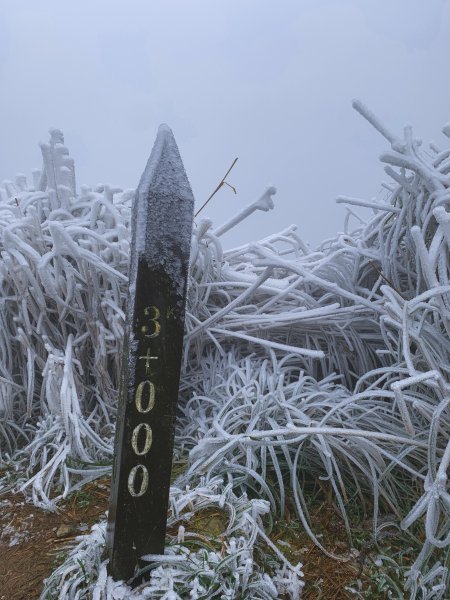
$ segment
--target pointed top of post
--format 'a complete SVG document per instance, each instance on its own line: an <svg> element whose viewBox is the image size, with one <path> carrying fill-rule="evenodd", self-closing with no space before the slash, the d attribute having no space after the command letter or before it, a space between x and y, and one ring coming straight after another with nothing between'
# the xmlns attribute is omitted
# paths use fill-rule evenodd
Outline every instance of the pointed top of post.
<svg viewBox="0 0 450 600"><path fill-rule="evenodd" d="M173 136L173 133L171 129L166 123L163 123L159 125L158 130L158 134L167 133Z"/></svg>
<svg viewBox="0 0 450 600"><path fill-rule="evenodd" d="M158 129L156 139L149 159L140 181L137 192L140 195L147 196L150 191L155 194L175 197L181 200L193 200L193 195L184 168L174 136L169 126L165 124L161 124Z"/></svg>
<svg viewBox="0 0 450 600"><path fill-rule="evenodd" d="M167 272L180 276L180 263L176 258L184 248L183 253L189 252L194 200L190 185L171 129L165 124L159 127L155 142L135 195L132 214L132 245L130 271L130 281L133 281L136 274L138 255L145 256L148 265L164 267Z"/></svg>

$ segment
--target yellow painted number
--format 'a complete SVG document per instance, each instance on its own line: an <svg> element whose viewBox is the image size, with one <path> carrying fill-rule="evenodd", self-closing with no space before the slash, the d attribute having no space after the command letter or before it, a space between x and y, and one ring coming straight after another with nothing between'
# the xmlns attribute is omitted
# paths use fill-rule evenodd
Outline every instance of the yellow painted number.
<svg viewBox="0 0 450 600"><path fill-rule="evenodd" d="M144 423L140 423L134 428L132 435L132 440L131 442L134 453L139 456L143 456L147 454L151 448L152 442L152 429L148 424ZM145 442L143 448L139 451L138 444L139 435L142 430L146 431L145 432Z"/></svg>
<svg viewBox="0 0 450 600"><path fill-rule="evenodd" d="M155 387L153 383L149 380L143 380L138 386L136 390L135 400L135 404L136 408L139 413L144 414L150 412L153 408L155 404ZM147 402L145 407L143 404L143 401ZM147 397L147 392L148 394L148 400Z"/></svg>
<svg viewBox="0 0 450 600"><path fill-rule="evenodd" d="M132 497L141 497L147 491L149 479L148 472L147 468L143 464L139 464L131 469L128 479L128 488L129 492ZM142 471L142 476L140 488L137 492L135 486L135 481L138 471Z"/></svg>
<svg viewBox="0 0 450 600"><path fill-rule="evenodd" d="M159 321L160 317L160 311L157 307L152 305L144 309L144 315L148 317L151 325L142 325L141 330L147 338L155 338L160 334L161 326ZM154 330L150 333L148 333L151 326Z"/></svg>

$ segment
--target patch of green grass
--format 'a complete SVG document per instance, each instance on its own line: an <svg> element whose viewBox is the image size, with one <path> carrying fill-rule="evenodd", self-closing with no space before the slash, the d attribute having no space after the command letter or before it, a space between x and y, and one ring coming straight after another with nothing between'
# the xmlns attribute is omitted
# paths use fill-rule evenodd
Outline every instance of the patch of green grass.
<svg viewBox="0 0 450 600"><path fill-rule="evenodd" d="M73 497L75 500L76 507L79 509L87 508L91 506L95 502L95 498L89 490L81 489L74 492Z"/></svg>

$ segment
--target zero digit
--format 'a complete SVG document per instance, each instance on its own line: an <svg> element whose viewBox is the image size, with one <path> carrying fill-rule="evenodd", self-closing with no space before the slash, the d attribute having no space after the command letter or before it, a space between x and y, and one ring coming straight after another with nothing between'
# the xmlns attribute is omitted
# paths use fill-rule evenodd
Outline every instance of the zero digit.
<svg viewBox="0 0 450 600"><path fill-rule="evenodd" d="M139 464L131 469L128 479L128 489L131 496L136 498L144 495L147 490L148 486L149 478L147 469L143 464ZM143 470L142 471L142 479L140 489L137 493L135 487L135 481L136 475L139 469Z"/></svg>
<svg viewBox="0 0 450 600"><path fill-rule="evenodd" d="M155 402L155 387L153 383L149 380L143 380L138 386L136 390L135 400L135 404L136 408L139 413L144 414L149 412L153 409ZM143 397L146 386L148 386L149 393L148 398L148 405L144 408L142 404Z"/></svg>
<svg viewBox="0 0 450 600"><path fill-rule="evenodd" d="M133 431L131 443L134 453L138 456L142 456L146 455L149 451L152 445L152 430L150 426L146 423L139 423ZM138 448L138 441L139 435L142 429L146 430L145 431L145 443L141 451Z"/></svg>

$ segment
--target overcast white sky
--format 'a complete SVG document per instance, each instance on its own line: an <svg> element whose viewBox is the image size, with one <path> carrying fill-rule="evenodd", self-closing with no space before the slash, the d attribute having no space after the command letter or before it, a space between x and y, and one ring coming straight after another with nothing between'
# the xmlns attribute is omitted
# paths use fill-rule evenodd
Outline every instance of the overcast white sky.
<svg viewBox="0 0 450 600"><path fill-rule="evenodd" d="M341 230L345 210L334 202L339 193L372 199L385 178L377 157L385 148L384 140L350 107L353 97L361 98L391 128L399 132L409 122L424 140L445 144L440 128L450 120L450 7L446 0L94 0L0 0L0 179L12 179L17 172L29 173L41 163L37 141L46 141L49 126L64 130L66 143L76 162L78 184L110 183L125 188L135 187L148 157L158 124L166 121L173 129L199 207L237 156L239 160L228 180L237 187L238 196L223 188L203 214L212 218L217 225L261 194L269 183L278 187L275 212L259 214L228 235L228 245L259 238L295 222L305 240L315 244Z"/></svg>

